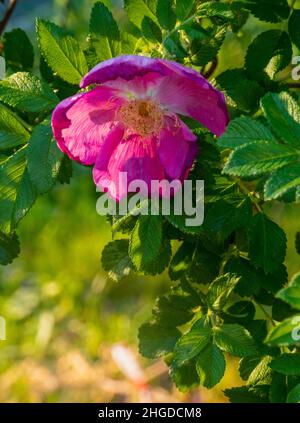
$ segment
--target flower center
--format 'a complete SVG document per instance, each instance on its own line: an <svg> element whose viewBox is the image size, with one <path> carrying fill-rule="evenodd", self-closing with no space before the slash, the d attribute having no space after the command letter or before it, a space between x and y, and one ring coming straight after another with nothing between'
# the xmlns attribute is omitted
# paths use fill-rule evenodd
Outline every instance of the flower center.
<svg viewBox="0 0 300 423"><path fill-rule="evenodd" d="M124 125L135 131L137 133L142 136L146 136L159 133L163 125L163 113L161 109L158 104L153 101L149 99L146 100L136 99L128 102L121 106L118 112L118 119L124 123Z"/></svg>

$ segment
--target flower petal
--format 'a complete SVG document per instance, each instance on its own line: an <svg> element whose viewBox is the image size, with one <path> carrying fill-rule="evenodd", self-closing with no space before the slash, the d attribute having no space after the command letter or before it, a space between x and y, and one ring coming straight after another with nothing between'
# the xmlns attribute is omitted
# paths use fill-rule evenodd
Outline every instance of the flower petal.
<svg viewBox="0 0 300 423"><path fill-rule="evenodd" d="M151 192L151 181L164 179L165 175L164 170L157 153L157 139L154 137L143 138L136 134L127 134L119 144L117 144L109 160L103 159L104 143L102 148L96 161L93 172L94 180L95 184L108 191L112 197L119 201L128 193L128 186L130 182L138 180L145 182L149 193ZM126 180L120 177L121 172L127 174ZM112 146L107 145L106 153L111 152Z"/></svg>
<svg viewBox="0 0 300 423"><path fill-rule="evenodd" d="M163 165L168 176L172 179L182 179L186 169L190 167L196 157L197 151L197 144L195 143L196 137L189 129L179 118L165 118L165 124L159 135L159 141L158 152L160 160Z"/></svg>
<svg viewBox="0 0 300 423"><path fill-rule="evenodd" d="M229 118L223 94L215 89L203 78L198 78L193 74L185 72L186 74L169 76L161 79L159 86L156 87L156 100L172 112L191 117L199 122L206 127L213 133L218 136L222 135L226 128L229 121Z"/></svg>
<svg viewBox="0 0 300 423"><path fill-rule="evenodd" d="M52 116L52 126L54 135L61 150L67 154L73 159L87 165L93 164L97 158L99 149L104 137L108 134L115 124L112 122L115 120L116 110L123 104L123 100L118 96L118 91L110 88L102 87L97 87L86 93L81 93L75 96L62 101L55 109Z"/></svg>

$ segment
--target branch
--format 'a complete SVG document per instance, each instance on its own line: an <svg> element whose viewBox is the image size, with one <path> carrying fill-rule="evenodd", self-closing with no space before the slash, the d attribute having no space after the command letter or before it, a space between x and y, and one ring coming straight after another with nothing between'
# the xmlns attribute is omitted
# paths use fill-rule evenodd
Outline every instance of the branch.
<svg viewBox="0 0 300 423"><path fill-rule="evenodd" d="M203 73L203 76L207 79L208 79L212 76L218 65L218 61L217 57L215 58L214 58L211 64L211 65L207 71Z"/></svg>
<svg viewBox="0 0 300 423"><path fill-rule="evenodd" d="M297 89L295 88L300 88L300 82L295 82L293 83L287 83L285 84L287 88L291 88L292 90L292 88Z"/></svg>
<svg viewBox="0 0 300 423"><path fill-rule="evenodd" d="M17 4L18 0L10 0L3 18L0 23L0 36L2 35L15 8Z"/></svg>

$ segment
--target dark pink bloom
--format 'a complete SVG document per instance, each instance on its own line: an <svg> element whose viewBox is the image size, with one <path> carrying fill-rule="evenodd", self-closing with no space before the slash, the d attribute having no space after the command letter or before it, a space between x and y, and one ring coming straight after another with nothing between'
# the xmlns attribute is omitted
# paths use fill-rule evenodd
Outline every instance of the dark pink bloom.
<svg viewBox="0 0 300 423"><path fill-rule="evenodd" d="M61 102L56 108L52 117L53 133L61 150L74 160L87 165L94 165L93 176L96 185L108 190L112 196L118 200L128 193L125 185L116 191L112 186L117 184L119 172L127 172L128 183L135 179L140 179L146 182L150 190L151 180L182 180L186 178L197 153L196 137L176 114L188 116L198 121L219 137L224 131L228 122L228 114L223 94L213 87L197 72L174 62L140 56L124 55L101 63L92 69L82 80L80 88L85 88L93 84L93 88L89 91L80 93Z"/></svg>

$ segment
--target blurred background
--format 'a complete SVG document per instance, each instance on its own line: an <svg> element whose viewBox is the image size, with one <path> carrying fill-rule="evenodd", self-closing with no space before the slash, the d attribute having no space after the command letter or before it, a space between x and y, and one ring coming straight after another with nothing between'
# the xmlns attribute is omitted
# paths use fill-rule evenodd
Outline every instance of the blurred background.
<svg viewBox="0 0 300 423"><path fill-rule="evenodd" d="M241 384L236 368L237 363L230 360L226 376L214 391L198 389L188 394L181 394L174 388L162 361L151 362L140 357L137 350L137 329L150 315L155 298L167 290L170 284L167 275L153 278L133 276L118 284L109 280L101 267L100 258L103 247L111 238L110 227L105 218L98 216L95 209L97 197L92 180L90 169L76 166L70 185L57 186L50 193L40 197L33 208L20 224L21 254L10 266L0 267L0 313L7 321L7 341L0 341L0 402L49 402L170 401L203 401L214 402L227 401L222 393L223 388ZM67 28L84 44L93 0L20 0L6 30L19 27L27 31L35 44L34 21L37 16L49 19ZM253 19L243 29L243 33L229 34L221 53L221 59L217 72L242 65L246 48L252 38L263 29L263 24ZM284 227L289 236L287 264L291 275L300 269L294 246L294 233L300 230L300 206L277 204L269 210L274 219ZM115 1L115 13L121 13L119 1ZM5 7L0 3L0 20Z"/></svg>

